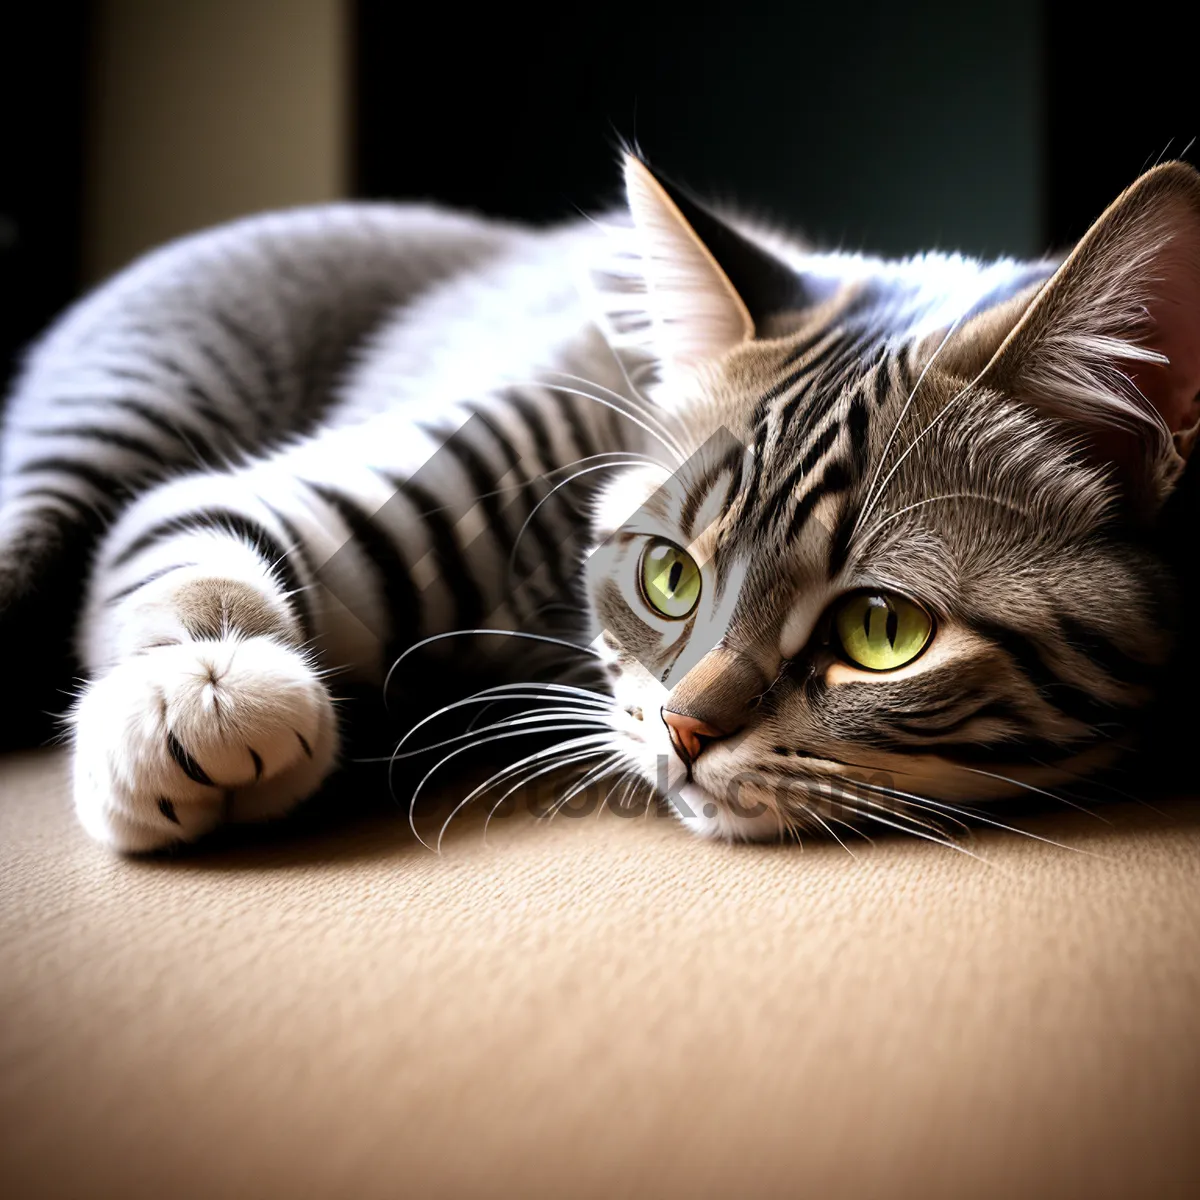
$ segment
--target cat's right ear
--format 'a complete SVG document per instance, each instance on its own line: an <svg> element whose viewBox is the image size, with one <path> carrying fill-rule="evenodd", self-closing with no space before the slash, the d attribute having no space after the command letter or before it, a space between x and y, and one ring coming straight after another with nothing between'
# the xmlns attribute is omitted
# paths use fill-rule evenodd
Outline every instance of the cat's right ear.
<svg viewBox="0 0 1200 1200"><path fill-rule="evenodd" d="M666 372L696 368L757 337L773 316L805 306L803 281L796 271L709 210L635 154L624 155L624 178L632 228L622 267L613 273L606 303L606 328L627 344L635 339L652 351Z"/></svg>

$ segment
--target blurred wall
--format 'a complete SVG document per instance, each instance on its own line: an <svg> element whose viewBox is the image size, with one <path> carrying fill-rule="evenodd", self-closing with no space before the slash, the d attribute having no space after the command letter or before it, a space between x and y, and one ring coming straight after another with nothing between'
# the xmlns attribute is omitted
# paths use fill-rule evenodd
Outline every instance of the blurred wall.
<svg viewBox="0 0 1200 1200"><path fill-rule="evenodd" d="M84 272L88 282L108 274L145 249L173 236L250 211L332 199L345 195L348 177L347 40L342 0L97 0L93 20L93 68L88 116L90 127L83 220Z"/></svg>

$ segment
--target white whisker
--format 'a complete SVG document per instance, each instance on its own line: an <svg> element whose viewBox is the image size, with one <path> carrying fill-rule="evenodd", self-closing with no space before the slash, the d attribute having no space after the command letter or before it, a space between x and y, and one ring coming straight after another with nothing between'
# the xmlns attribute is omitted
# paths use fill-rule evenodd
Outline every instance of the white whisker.
<svg viewBox="0 0 1200 1200"><path fill-rule="evenodd" d="M527 766L550 754L557 755L549 765L523 778L504 795L495 807L515 791L542 775L603 752L610 739L602 734L572 739L546 750L538 751L500 769L471 791L455 805L442 827L438 839L438 847L450 821L475 798L484 793Z"/></svg>
<svg viewBox="0 0 1200 1200"><path fill-rule="evenodd" d="M855 803L864 804L869 811L864 811L862 815L875 822L903 833L930 841L937 845L957 851L993 869L1002 870L997 864L970 850L947 836L937 837L933 832L929 832L933 827L924 824L905 814L898 814L874 804L858 796ZM899 819L892 820L879 816L878 812L884 812ZM901 824L905 820L910 824Z"/></svg>
<svg viewBox="0 0 1200 1200"><path fill-rule="evenodd" d="M1112 824L1106 818L1059 794L1002 774L986 771L979 768L968 767L962 764L952 764L958 769L992 778L1067 805L1106 824Z"/></svg>
<svg viewBox="0 0 1200 1200"><path fill-rule="evenodd" d="M639 414L651 417L660 423L671 432L668 423L668 414L643 395L633 384L622 363L622 372L631 394L627 395L579 375L557 370L546 371L547 376L565 379L584 388L590 388L610 398L616 403L628 402L634 406Z"/></svg>
<svg viewBox="0 0 1200 1200"><path fill-rule="evenodd" d="M958 400L969 394L976 381L972 380L950 398L927 424L914 437L889 470L870 502L860 513L856 528L882 498L891 480L909 455Z"/></svg>
<svg viewBox="0 0 1200 1200"><path fill-rule="evenodd" d="M869 514L894 471L889 473L877 490L878 481L894 441L925 377L957 329L962 319L961 315L956 318L947 331L941 342L925 364L899 413L881 453L862 508L852 530L852 536L856 534L862 523ZM879 370L885 369L882 361Z"/></svg>
<svg viewBox="0 0 1200 1200"><path fill-rule="evenodd" d="M452 759L480 745L529 735L538 731L523 729L492 734L476 742L456 748L442 758L424 775L415 788L409 801L409 825L413 833L427 848L432 849L420 836L415 826L415 809L420 793L429 780L439 769ZM583 738L572 739L562 746L577 746L611 739L611 732L600 734L593 733ZM565 731L573 728L591 730L596 727L590 723L582 723L575 726L565 725L557 727L557 731ZM389 767L389 786L395 796Z"/></svg>
<svg viewBox="0 0 1200 1200"><path fill-rule="evenodd" d="M797 800L796 803L823 828L827 831L832 838L849 854L852 859L857 859L857 857L816 809L802 801Z"/></svg>
<svg viewBox="0 0 1200 1200"><path fill-rule="evenodd" d="M626 459L580 469L555 485L534 505L519 530L515 540L508 564L508 576L510 587L512 577L515 572L517 555L521 541L529 526L542 506L554 496L560 489L587 474L619 467L628 467L640 465L639 461L634 459Z"/></svg>
<svg viewBox="0 0 1200 1200"><path fill-rule="evenodd" d="M585 710L575 710L555 707L529 710L479 728L455 735L437 742L420 746L412 750L401 752L398 747L391 755L354 760L360 763L394 762L422 755L444 747L469 741L480 742L480 735L493 731L530 725L537 726L528 732L544 732L553 730L565 722L585 721L598 728L611 729L609 723L595 713Z"/></svg>
<svg viewBox="0 0 1200 1200"><path fill-rule="evenodd" d="M406 658L426 646L449 638L469 636L496 636L523 639L561 646L597 659L602 658L599 653L590 647L584 646L555 637L527 632L499 629L467 629L451 631L426 637L415 643L402 652L389 669L384 681L383 690L385 701L393 674Z"/></svg>
<svg viewBox="0 0 1200 1200"><path fill-rule="evenodd" d="M892 521L913 510L929 504L951 500L965 499L994 504L1008 509L1028 520L1033 520L1033 515L1025 507L1006 499L981 493L963 492L955 492L926 498L912 503L890 513L879 521L863 535L862 540L868 541L876 536L880 530Z"/></svg>
<svg viewBox="0 0 1200 1200"><path fill-rule="evenodd" d="M578 754L555 760L548 765L523 777L507 789L492 806L484 822L483 833L483 840L486 845L488 825L495 814L508 797L541 776L563 769L568 766L576 764L603 752L603 748L582 751ZM499 783L502 775L492 776L493 784Z"/></svg>
<svg viewBox="0 0 1200 1200"><path fill-rule="evenodd" d="M593 782L607 774L620 759L620 755L614 753L600 764L588 772L567 791L555 804L547 816L547 820L551 819L568 804L570 800L583 791Z"/></svg>
<svg viewBox="0 0 1200 1200"><path fill-rule="evenodd" d="M884 788L869 783L862 785L880 794L887 795L935 812L944 812L962 826L962 822L954 814L1024 837L1071 852L1101 858L1107 857L1095 852L1072 846L989 818L972 809L968 809L945 802L936 801L924 796L916 796L896 789Z"/></svg>
<svg viewBox="0 0 1200 1200"><path fill-rule="evenodd" d="M560 684L544 683L502 684L479 691L470 696L448 704L419 720L404 734L396 748L397 751L420 729L441 716L472 704L516 700L545 700L550 697L561 694L565 703L568 696L577 703L585 704L599 712L613 710L616 706L614 701L600 694L590 693L583 689ZM385 761L381 759L363 759L358 762Z"/></svg>
<svg viewBox="0 0 1200 1200"><path fill-rule="evenodd" d="M665 427L657 428L604 398L569 386L549 383L545 381L530 380L523 383L510 381L504 387L524 386L548 388L593 401L618 413L639 427L657 441L676 458L677 463L683 462L686 455L676 440Z"/></svg>
<svg viewBox="0 0 1200 1200"><path fill-rule="evenodd" d="M504 793L500 800L489 811L484 824L483 839L486 844L486 827L495 813L506 798L515 792L528 786L535 778L562 770L587 760L602 752L600 748L586 749L559 757L547 766L522 777ZM488 785L482 785L470 793L456 804L441 827L436 842L437 851L440 853L445 833L454 817L460 812L478 795L484 794L490 787L501 781L494 776Z"/></svg>

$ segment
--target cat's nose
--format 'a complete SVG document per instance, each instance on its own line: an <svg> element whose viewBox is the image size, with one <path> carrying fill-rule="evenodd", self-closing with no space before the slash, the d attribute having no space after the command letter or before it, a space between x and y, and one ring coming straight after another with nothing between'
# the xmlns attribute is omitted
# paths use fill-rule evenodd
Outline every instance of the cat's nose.
<svg viewBox="0 0 1200 1200"><path fill-rule="evenodd" d="M662 710L662 718L668 729L674 748L686 765L690 766L710 742L734 735L747 724L759 697L767 686L767 681L758 666L746 655L724 645L710 651L686 673L671 691Z"/></svg>
<svg viewBox="0 0 1200 1200"><path fill-rule="evenodd" d="M709 742L725 736L724 732L702 720L663 708L661 714L663 720L667 727L672 744L676 752L687 766L691 766Z"/></svg>

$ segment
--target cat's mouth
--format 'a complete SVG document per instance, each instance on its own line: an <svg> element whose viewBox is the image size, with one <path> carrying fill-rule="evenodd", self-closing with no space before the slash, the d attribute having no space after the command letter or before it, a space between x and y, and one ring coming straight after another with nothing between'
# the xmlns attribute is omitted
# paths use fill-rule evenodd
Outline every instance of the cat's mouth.
<svg viewBox="0 0 1200 1200"><path fill-rule="evenodd" d="M706 837L732 841L777 840L786 833L788 822L785 807L775 802L771 794L776 778L772 772L738 771L727 762L716 770L702 759L691 764L678 754L663 723L645 720L644 709L635 704L623 705L612 725L630 762L690 831ZM810 758L793 757L789 763L797 781L816 779L821 773L836 773L844 764L815 754ZM796 771L802 764L806 767L811 761L812 770Z"/></svg>
<svg viewBox="0 0 1200 1200"><path fill-rule="evenodd" d="M744 805L740 803L731 804L696 782L687 782L669 793L666 799L685 826L692 832L706 837L732 841L772 841L780 839L786 833L787 823L784 814L775 806L760 802Z"/></svg>

